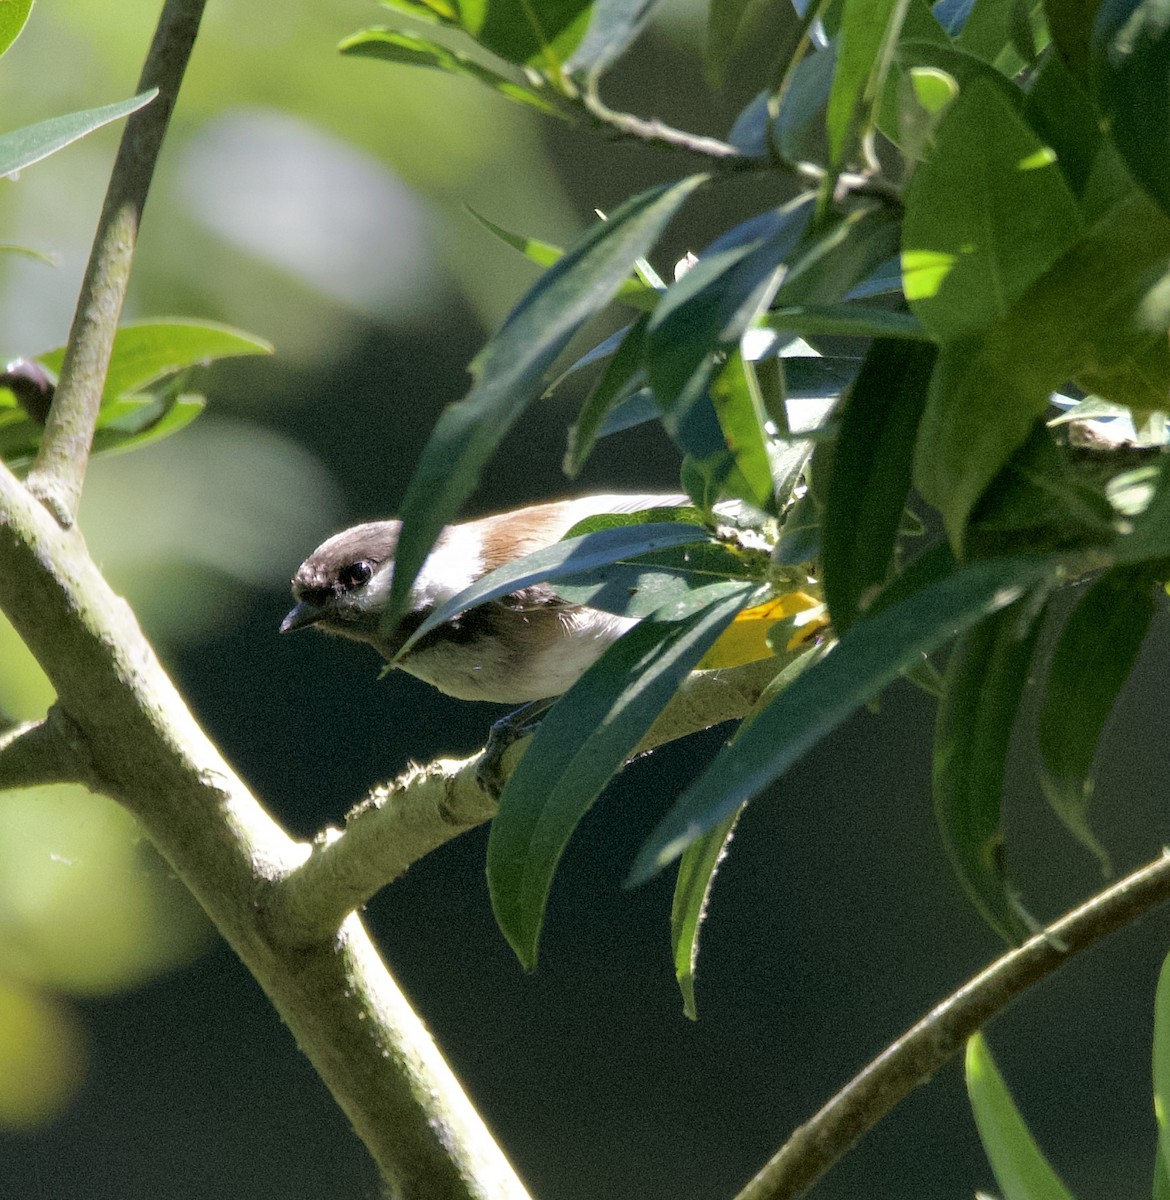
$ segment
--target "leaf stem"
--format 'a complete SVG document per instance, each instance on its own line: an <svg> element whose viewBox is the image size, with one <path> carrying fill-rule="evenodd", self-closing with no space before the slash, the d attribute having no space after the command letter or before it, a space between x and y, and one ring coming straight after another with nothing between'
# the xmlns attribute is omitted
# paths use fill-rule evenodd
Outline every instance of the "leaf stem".
<svg viewBox="0 0 1170 1200"><path fill-rule="evenodd" d="M592 87L576 97L576 101L597 124L610 130L619 136L698 155L732 167L757 168L768 164L744 155L734 146L718 139L675 128L657 119L646 119L627 113L618 112L607 107Z"/></svg>
<svg viewBox="0 0 1170 1200"><path fill-rule="evenodd" d="M1019 995L1101 939L1170 898L1170 854L1166 854L1099 893L999 959L952 994L882 1052L791 1137L737 1196L734 1200L795 1200L803 1195L869 1130L916 1088L928 1082L945 1063L962 1049L967 1039Z"/></svg>
<svg viewBox="0 0 1170 1200"><path fill-rule="evenodd" d="M48 507L61 525L68 527L75 517L97 420L115 334L125 298L143 210L157 159L197 33L206 0L166 0L140 77L139 92L158 89L154 100L128 117L115 161L78 301L58 384L37 458L28 475L28 488Z"/></svg>

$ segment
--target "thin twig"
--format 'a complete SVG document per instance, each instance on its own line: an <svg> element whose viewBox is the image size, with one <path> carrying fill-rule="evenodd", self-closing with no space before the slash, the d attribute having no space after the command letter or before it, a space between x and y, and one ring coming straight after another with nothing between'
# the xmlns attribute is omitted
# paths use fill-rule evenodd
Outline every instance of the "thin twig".
<svg viewBox="0 0 1170 1200"><path fill-rule="evenodd" d="M310 857L275 885L266 899L266 915L275 936L294 943L318 938L425 855L464 832L493 818L498 806L478 783L477 770L482 754L465 760L438 760L424 767L413 767L394 782L377 786L347 815L345 831L329 830L319 838ZM637 749L638 755L702 729L744 716L785 662L774 659L727 671L691 675ZM513 772L531 739L524 739L508 750L502 765L505 779Z"/></svg>
<svg viewBox="0 0 1170 1200"><path fill-rule="evenodd" d="M593 89L576 96L576 101L595 122L620 137L636 140L671 149L680 150L733 166L759 167L762 161L744 155L735 147L718 139L678 129L656 119L648 119L609 109Z"/></svg>
<svg viewBox="0 0 1170 1200"><path fill-rule="evenodd" d="M28 475L28 486L64 527L72 524L80 497L114 339L127 289L140 221L159 152L197 34L206 0L166 0L138 85L139 94L157 87L157 97L127 118L80 293L56 391L37 458Z"/></svg>
<svg viewBox="0 0 1170 1200"><path fill-rule="evenodd" d="M993 964L946 999L873 1060L805 1124L798 1129L734 1200L795 1200L806 1192L864 1135L916 1088L928 1082L941 1067L962 1049L967 1039L1020 994L1105 936L1170 898L1170 856L1164 855L1096 895Z"/></svg>

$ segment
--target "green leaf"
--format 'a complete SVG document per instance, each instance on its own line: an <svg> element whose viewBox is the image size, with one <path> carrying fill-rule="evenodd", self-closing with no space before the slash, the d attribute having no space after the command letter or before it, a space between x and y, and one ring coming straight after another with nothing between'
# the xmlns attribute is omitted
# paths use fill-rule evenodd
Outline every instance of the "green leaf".
<svg viewBox="0 0 1170 1200"><path fill-rule="evenodd" d="M1160 1147L1155 1154L1154 1176L1152 1194L1153 1200L1170 1200L1170 1172L1167 1168L1166 1159Z"/></svg>
<svg viewBox="0 0 1170 1200"><path fill-rule="evenodd" d="M642 514L642 522L633 524L619 523L565 539L508 563L480 577L475 583L433 610L402 646L398 656L403 655L426 634L463 612L537 583L580 574L595 567L667 547L711 542L711 537L701 525L683 524L667 521L650 521Z"/></svg>
<svg viewBox="0 0 1170 1200"><path fill-rule="evenodd" d="M910 487L914 445L935 358L935 348L928 344L879 340L874 343L851 390L841 415L840 429L834 449L823 520L823 583L835 630L842 634L862 612L867 594L884 583L892 566L897 536Z"/></svg>
<svg viewBox="0 0 1170 1200"><path fill-rule="evenodd" d="M0 176L8 175L41 160L98 128L130 114L153 100L157 94L157 89L152 89L129 100L46 120L0 136Z"/></svg>
<svg viewBox="0 0 1170 1200"><path fill-rule="evenodd" d="M1084 237L1030 288L1007 316L980 335L947 345L938 360L916 450L915 485L925 499L941 511L951 541L960 546L969 514L990 482L1026 440L1047 409L1049 395L1070 379L1111 399L1144 408L1163 405L1170 381L1165 290L1160 284L1170 253L1170 222L1140 190L1132 187L1105 209Z"/></svg>
<svg viewBox="0 0 1170 1200"><path fill-rule="evenodd" d="M350 57L364 57L403 65L436 69L452 74L471 78L513 101L534 107L552 115L564 115L561 109L540 93L513 80L464 53L412 33L377 27L363 30L343 40L338 47L340 54Z"/></svg>
<svg viewBox="0 0 1170 1200"><path fill-rule="evenodd" d="M1038 18L1041 6L1032 0L977 0L957 39L958 46L992 64L1006 76L1014 77L1037 56L1032 26L1034 6Z"/></svg>
<svg viewBox="0 0 1170 1200"><path fill-rule="evenodd" d="M708 596L716 594L729 579L763 585L769 567L766 553L742 554L721 543L693 543L677 548L657 551L632 561L624 558L558 579L554 590L565 600L622 616L639 617L654 615L660 620L676 620L709 603Z"/></svg>
<svg viewBox="0 0 1170 1200"><path fill-rule="evenodd" d="M908 192L902 255L905 293L914 312L939 340L947 343L987 328L1010 312L1015 303L1081 236L1083 224L1076 202L1058 167L1055 152L1043 145L997 88L978 78L964 88L937 127L935 155L915 172Z"/></svg>
<svg viewBox="0 0 1170 1200"><path fill-rule="evenodd" d="M1033 1139L1008 1090L981 1035L976 1034L968 1039L965 1068L968 1093L979 1134L1004 1200L1073 1200Z"/></svg>
<svg viewBox="0 0 1170 1200"><path fill-rule="evenodd" d="M118 328L115 336L110 365L103 390L102 405L106 405L118 397L142 390L161 379L193 366L206 364L221 358L272 353L272 346L262 339L223 324L181 320L130 322ZM55 373L59 373L64 356L62 347L38 356L38 361Z"/></svg>
<svg viewBox="0 0 1170 1200"><path fill-rule="evenodd" d="M568 73L593 77L606 70L620 57L640 33L649 19L658 0L593 0L587 33L564 66Z"/></svg>
<svg viewBox="0 0 1170 1200"><path fill-rule="evenodd" d="M1103 138L1098 110L1059 53L1045 56L1025 100L1024 115L1029 124L1046 143L1056 151L1058 164L1073 194L1080 199L1086 188Z"/></svg>
<svg viewBox="0 0 1170 1200"><path fill-rule="evenodd" d="M975 623L1019 598L1027 588L1057 569L1054 557L988 560L963 567L852 626L833 651L806 671L741 730L662 820L638 856L630 876L632 883L645 881L787 769L795 761L901 673Z"/></svg>
<svg viewBox="0 0 1170 1200"><path fill-rule="evenodd" d="M1153 581L1147 567L1117 567L1103 575L1082 595L1063 628L1048 671L1044 700L1037 727L1044 791L1050 805L1072 833L1108 867L1108 856L1088 827L1087 812L1094 786L1093 761L1101 735L1117 697L1133 666L1154 613Z"/></svg>
<svg viewBox="0 0 1170 1200"><path fill-rule="evenodd" d="M721 598L682 621L643 620L617 641L549 711L501 796L499 812L492 822L487 858L489 888L497 923L527 970L535 967L539 936L553 875L569 837L610 778L622 766L685 677L752 596L752 585L727 584Z"/></svg>
<svg viewBox="0 0 1170 1200"><path fill-rule="evenodd" d="M741 810L737 810L708 833L694 842L680 859L671 910L671 939L676 976L683 999L685 1016L697 1021L694 981L699 945L699 932L704 919L716 873L724 858Z"/></svg>
<svg viewBox="0 0 1170 1200"><path fill-rule="evenodd" d="M478 480L481 469L510 427L541 389L544 373L581 325L613 297L630 271L632 261L649 249L684 202L708 177L701 175L644 192L624 204L610 219L591 228L531 289L471 366L477 380L468 396L444 410L415 470L402 505L403 528L397 551L387 622L392 625L400 616L416 576L438 533L453 517Z"/></svg>
<svg viewBox="0 0 1170 1200"><path fill-rule="evenodd" d="M727 363L710 384L709 394L728 454L728 465L735 468L734 482L739 485L732 494L766 513L778 514L769 449L769 440L765 430L767 415L754 367L737 350L729 356Z"/></svg>
<svg viewBox="0 0 1170 1200"><path fill-rule="evenodd" d="M850 161L873 120L873 109L881 94L910 0L845 0L837 51L837 61L826 117L832 167L837 168Z"/></svg>
<svg viewBox="0 0 1170 1200"><path fill-rule="evenodd" d="M1098 103L1109 126L1110 137L1133 176L1155 199L1165 211L1170 211L1170 0L1103 0L1094 22L1089 49L1089 67Z"/></svg>
<svg viewBox="0 0 1170 1200"><path fill-rule="evenodd" d="M513 233L496 224L473 208L468 203L463 207L481 225L505 243L518 251L531 261L544 268L550 267L564 256L564 250L552 244Z"/></svg>
<svg viewBox="0 0 1170 1200"><path fill-rule="evenodd" d="M1156 1117L1162 1173L1170 1161L1170 957L1163 961L1158 980L1154 1004L1152 1070L1154 1112Z"/></svg>
<svg viewBox="0 0 1170 1200"><path fill-rule="evenodd" d="M19 35L27 20L32 6L32 0L1 0L0 5L0 55L3 55Z"/></svg>
<svg viewBox="0 0 1170 1200"><path fill-rule="evenodd" d="M571 478L577 476L593 448L607 418L616 407L645 382L642 361L645 337L650 314L643 314L625 334L618 349L584 403L576 421L569 429L563 470Z"/></svg>
<svg viewBox="0 0 1170 1200"><path fill-rule="evenodd" d="M1009 943L1021 941L1029 932L1005 878L1000 814L1007 755L1011 733L1032 662L1039 623L1033 614L1022 614L1018 606L1011 606L990 616L960 636L948 663L936 723L933 757L934 806L942 840L962 886L984 919Z"/></svg>
<svg viewBox="0 0 1170 1200"><path fill-rule="evenodd" d="M916 341L933 341L932 336L918 317L910 313L886 310L849 303L826 305L807 305L779 308L769 312L763 322L765 326L780 333L805 337L816 336L836 336L899 338Z"/></svg>
<svg viewBox="0 0 1170 1200"><path fill-rule="evenodd" d="M557 79L568 60L586 35L595 0L507 0L477 0L473 5L464 1L459 6L462 27L487 49L510 62L533 67L551 79Z"/></svg>

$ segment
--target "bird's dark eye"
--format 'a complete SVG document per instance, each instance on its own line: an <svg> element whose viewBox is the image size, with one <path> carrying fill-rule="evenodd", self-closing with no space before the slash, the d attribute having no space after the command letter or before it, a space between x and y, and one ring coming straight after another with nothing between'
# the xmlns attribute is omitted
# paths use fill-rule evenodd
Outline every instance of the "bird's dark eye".
<svg viewBox="0 0 1170 1200"><path fill-rule="evenodd" d="M374 572L372 564L366 560L359 560L342 568L339 573L338 578L340 584L343 589L348 591L362 586L370 580Z"/></svg>

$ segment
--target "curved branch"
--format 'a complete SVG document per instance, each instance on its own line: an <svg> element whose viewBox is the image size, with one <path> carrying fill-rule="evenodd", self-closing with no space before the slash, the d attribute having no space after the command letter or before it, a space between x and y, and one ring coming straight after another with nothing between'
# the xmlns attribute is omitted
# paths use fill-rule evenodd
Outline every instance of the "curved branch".
<svg viewBox="0 0 1170 1200"><path fill-rule="evenodd" d="M68 723L59 709L54 708L44 720L14 725L0 732L0 790L31 787L56 783L87 783L91 778L83 745L76 733L68 728Z"/></svg>
<svg viewBox="0 0 1170 1200"><path fill-rule="evenodd" d="M63 529L7 469L0 463L0 605L57 690L58 703L83 742L95 785L129 809L250 970L364 1141L395 1194L407 1200L526 1200L527 1193L382 961L357 917L312 943L291 946L272 936L260 915L266 889L302 861L309 849L292 841L259 805L200 729L158 661L127 605L106 585L76 529Z"/></svg>
<svg viewBox="0 0 1170 1200"><path fill-rule="evenodd" d="M799 1127L785 1144L737 1196L734 1200L795 1200L806 1192L864 1135L914 1089L930 1081L939 1068L962 1049L968 1038L1017 996L1064 965L1071 958L1170 897L1170 854L1166 854L1101 892L995 962L952 994L875 1058L803 1126Z"/></svg>
<svg viewBox="0 0 1170 1200"><path fill-rule="evenodd" d="M38 455L28 475L28 488L48 506L62 526L71 524L77 509L116 331L125 298L140 221L159 152L198 30L206 0L166 0L138 85L138 92L159 89L153 101L129 116L120 143L81 290L58 383Z"/></svg>
<svg viewBox="0 0 1170 1200"><path fill-rule="evenodd" d="M465 760L438 760L424 767L413 767L395 781L375 787L346 817L345 831L329 830L319 837L309 858L275 886L267 901L267 917L274 932L290 942L318 938L382 888L402 875L413 863L456 836L491 819L498 809L495 800L483 790L476 775L483 753ZM731 670L689 676L637 749L639 756L662 744L746 715L784 662L774 659ZM512 775L530 740L526 737L509 749L502 764L504 779Z"/></svg>

